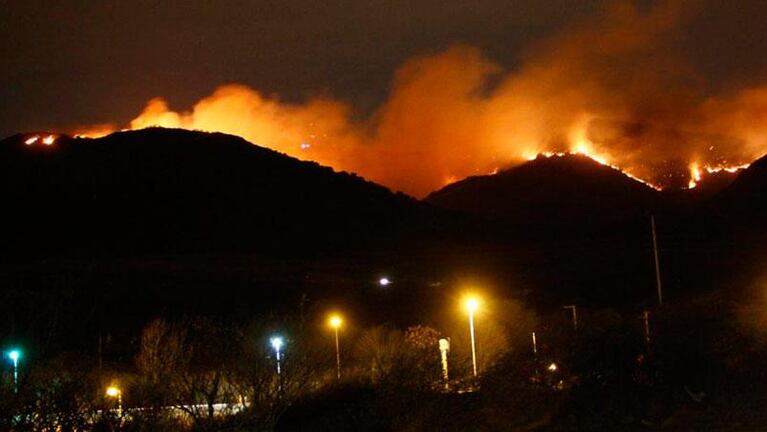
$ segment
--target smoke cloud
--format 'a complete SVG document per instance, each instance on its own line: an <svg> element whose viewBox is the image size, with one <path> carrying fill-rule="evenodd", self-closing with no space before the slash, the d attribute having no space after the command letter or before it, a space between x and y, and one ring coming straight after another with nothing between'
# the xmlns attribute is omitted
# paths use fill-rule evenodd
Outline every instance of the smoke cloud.
<svg viewBox="0 0 767 432"><path fill-rule="evenodd" d="M482 55L478 48L458 44L439 54L412 58L395 73L388 98L368 119L353 119L351 106L330 97L315 98L300 104L285 103L242 84L226 84L195 104L190 111L174 112L162 98L151 99L141 114L130 122L131 130L151 126L173 127L230 133L287 154L356 173L397 190L420 196L467 176L490 173L546 152L578 151L660 186L687 186L690 166L716 168L745 165L767 152L767 130L761 126L767 119L767 83L711 95L677 47L681 24L694 11L678 2L665 3L644 9L622 2L608 5L600 16L570 27L558 35L529 48L517 67L508 71ZM100 124L98 135L109 129Z"/></svg>

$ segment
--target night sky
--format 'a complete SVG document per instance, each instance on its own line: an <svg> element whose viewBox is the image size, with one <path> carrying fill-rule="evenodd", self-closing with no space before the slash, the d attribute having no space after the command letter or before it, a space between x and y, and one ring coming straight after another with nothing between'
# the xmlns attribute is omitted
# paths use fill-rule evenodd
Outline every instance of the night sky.
<svg viewBox="0 0 767 432"><path fill-rule="evenodd" d="M347 1L202 1L198 0L130 1L100 0L23 1L3 0L0 9L0 137L19 131L128 120L137 114L149 98L163 95L173 105L184 109L217 86L231 82L242 83L289 101L324 92L349 102L364 115L383 101L395 69L412 56L440 51L458 41L478 47L488 57L510 69L535 42L599 11L602 2L590 0L444 1L423 0ZM767 3L760 1L708 1L690 2L694 13L679 41L705 79L711 86L734 85L766 77L767 32L763 32L763 17L767 15Z"/></svg>

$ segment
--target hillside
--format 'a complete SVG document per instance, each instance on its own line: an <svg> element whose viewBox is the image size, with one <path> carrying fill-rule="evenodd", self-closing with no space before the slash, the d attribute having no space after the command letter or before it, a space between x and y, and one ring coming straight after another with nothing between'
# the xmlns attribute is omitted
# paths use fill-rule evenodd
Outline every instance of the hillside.
<svg viewBox="0 0 767 432"><path fill-rule="evenodd" d="M491 219L525 225L552 225L597 224L622 221L647 215L658 205L659 195L656 191L614 169L581 155L566 155L550 157L540 156L534 160L492 175L472 177L452 184L429 195L425 201L445 208L457 210Z"/></svg>
<svg viewBox="0 0 767 432"><path fill-rule="evenodd" d="M6 231L0 240L0 251L11 254L105 254L121 256L152 253L287 252L292 256L313 251L338 250L376 244L383 247L397 240L439 235L457 220L443 212L350 174L340 173L314 163L297 160L228 135L163 129L149 129L135 132L122 132L98 139L58 138L53 145L23 144L30 134L13 136L0 142L0 189L5 209L0 220Z"/></svg>

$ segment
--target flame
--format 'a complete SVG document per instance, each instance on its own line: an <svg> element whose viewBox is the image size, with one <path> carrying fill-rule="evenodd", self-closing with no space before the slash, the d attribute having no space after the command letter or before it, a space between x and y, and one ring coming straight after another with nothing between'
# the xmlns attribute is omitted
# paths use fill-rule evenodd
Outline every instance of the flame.
<svg viewBox="0 0 767 432"><path fill-rule="evenodd" d="M746 162L745 164L735 165L729 165L731 166L726 165L706 166L705 169L707 173L711 174L718 173L724 171L730 173L736 173L739 171L749 168L751 164Z"/></svg>
<svg viewBox="0 0 767 432"><path fill-rule="evenodd" d="M688 183L688 189L692 189L696 187L701 180L701 175L702 177L701 171L697 163L692 163L689 168L690 170L690 179Z"/></svg>
<svg viewBox="0 0 767 432"><path fill-rule="evenodd" d="M444 178L442 183L443 187L449 185L458 181L460 179L454 176L450 175Z"/></svg>
<svg viewBox="0 0 767 432"><path fill-rule="evenodd" d="M99 137L118 130L126 123L130 129L158 126L228 133L297 158L308 159L338 170L351 171L396 190L422 196L444 185L448 173L452 181L512 164L537 158L581 154L658 190L673 186L695 188L709 172L737 172L749 165L730 162L753 161L767 150L767 129L762 127L767 109L767 82L747 84L724 93L678 84L696 81L694 66L669 53L676 51L673 43L686 15L678 2L654 2L652 7L635 7L632 2L613 2L598 16L573 25L528 50L518 66L507 70L483 56L478 49L460 44L440 53L411 58L395 72L388 97L366 119L343 101L324 96L290 104L241 84L225 84L184 110L174 110L161 98L152 98L133 120L112 125L100 125L76 131L80 137ZM668 166L690 166L690 177L681 185L674 185Z"/></svg>
<svg viewBox="0 0 767 432"><path fill-rule="evenodd" d="M99 124L95 125L77 128L73 131L73 136L76 138L100 138L108 135L117 131L118 127L112 124Z"/></svg>
<svg viewBox="0 0 767 432"><path fill-rule="evenodd" d="M636 176L626 171L615 165L611 164L606 161L605 157L597 155L586 153L582 151L569 151L567 152L542 152L531 159L524 157L530 160L534 160L540 157L550 158L555 157L561 157L578 155L586 157L604 166L611 168L620 172L624 175L657 191L662 191L664 187L652 183Z"/></svg>
<svg viewBox="0 0 767 432"><path fill-rule="evenodd" d="M51 134L48 135L44 136L39 135L35 135L31 136L24 140L24 145L30 146L39 142L46 146L50 146L54 144L58 136Z"/></svg>

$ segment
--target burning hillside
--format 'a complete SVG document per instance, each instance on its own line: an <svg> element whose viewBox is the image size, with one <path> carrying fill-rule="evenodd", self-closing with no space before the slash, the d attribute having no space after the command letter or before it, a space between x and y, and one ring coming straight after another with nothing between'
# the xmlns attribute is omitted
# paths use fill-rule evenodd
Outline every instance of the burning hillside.
<svg viewBox="0 0 767 432"><path fill-rule="evenodd" d="M401 67L394 78L389 97L371 116L361 119L347 103L326 96L313 98L301 104L287 103L242 84L224 85L186 111L174 111L162 97L150 100L142 112L125 126L103 124L76 131L83 136L101 136L115 130L159 126L229 133L290 155L359 174L371 180L419 196L462 178L497 171L543 154L582 153L603 164L615 167L655 188L695 188L707 172L737 171L767 152L767 130L762 126L767 118L767 84L756 82L723 92L713 92L697 79L695 70L675 48L674 40L691 11L674 1L641 10L623 2L610 7L600 17L570 28L561 34L530 48L517 67L506 69L483 57L477 48L457 45L440 54L413 58Z"/></svg>

